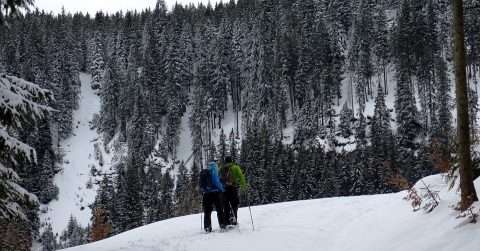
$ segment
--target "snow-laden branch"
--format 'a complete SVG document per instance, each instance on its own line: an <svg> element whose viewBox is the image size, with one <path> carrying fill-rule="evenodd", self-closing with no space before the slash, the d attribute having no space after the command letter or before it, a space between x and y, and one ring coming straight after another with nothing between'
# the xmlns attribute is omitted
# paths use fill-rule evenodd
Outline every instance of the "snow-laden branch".
<svg viewBox="0 0 480 251"><path fill-rule="evenodd" d="M30 193L22 187L15 183L21 179L19 177L13 169L7 168L0 163L0 187L4 187L4 194L0 198L0 218L5 219L20 218L23 220L28 221L28 217L24 214L23 205L38 205L39 203L38 198L34 195Z"/></svg>
<svg viewBox="0 0 480 251"><path fill-rule="evenodd" d="M19 155L23 155L30 161L36 163L37 159L36 157L36 153L35 149L26 144L11 136L8 133L4 128L0 126L0 149L6 149L7 151L8 152L13 153Z"/></svg>
<svg viewBox="0 0 480 251"><path fill-rule="evenodd" d="M47 105L48 102L53 101L53 94L48 90L41 88L37 85L19 78L7 75L0 75L0 123L6 126L21 127L25 118L41 118L48 112L55 111Z"/></svg>

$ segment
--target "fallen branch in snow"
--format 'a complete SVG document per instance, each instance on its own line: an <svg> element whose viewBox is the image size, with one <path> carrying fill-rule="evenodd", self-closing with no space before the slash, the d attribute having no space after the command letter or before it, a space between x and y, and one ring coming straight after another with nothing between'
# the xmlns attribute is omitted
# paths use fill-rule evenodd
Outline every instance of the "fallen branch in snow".
<svg viewBox="0 0 480 251"><path fill-rule="evenodd" d="M440 199L439 195L439 191L434 191L430 189L429 185L425 184L425 183L422 179L421 181L424 186L423 190L426 190L426 194L425 192L422 196L425 200L425 205L424 203L423 209L428 213L432 212L439 204Z"/></svg>
<svg viewBox="0 0 480 251"><path fill-rule="evenodd" d="M408 188L407 195L404 199L411 202L411 204L413 211L417 211L421 208L423 208L425 212L429 213L433 211L437 207L439 206L440 202L439 191L433 190L422 180L421 181L424 187L420 189L424 192L419 193L415 187L416 186L411 186ZM398 177L395 179L399 179ZM406 181L402 182L405 183Z"/></svg>
<svg viewBox="0 0 480 251"><path fill-rule="evenodd" d="M473 205L466 210L464 211L456 217L457 219L462 218L466 218L467 216L470 220L470 223L477 223L477 219L479 214L479 212L474 212L475 207Z"/></svg>
<svg viewBox="0 0 480 251"><path fill-rule="evenodd" d="M403 198L408 201L411 201L411 205L413 209L413 211L418 211L421 207L422 202L422 198L419 195L414 187L411 187L408 191L407 196Z"/></svg>

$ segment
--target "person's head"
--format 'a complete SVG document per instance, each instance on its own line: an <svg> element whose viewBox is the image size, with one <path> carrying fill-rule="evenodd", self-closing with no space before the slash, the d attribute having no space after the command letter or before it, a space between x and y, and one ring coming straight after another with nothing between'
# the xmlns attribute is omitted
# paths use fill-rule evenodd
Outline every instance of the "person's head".
<svg viewBox="0 0 480 251"><path fill-rule="evenodd" d="M226 156L225 159L225 163L228 163L226 164L231 163L233 162L233 160L231 156Z"/></svg>

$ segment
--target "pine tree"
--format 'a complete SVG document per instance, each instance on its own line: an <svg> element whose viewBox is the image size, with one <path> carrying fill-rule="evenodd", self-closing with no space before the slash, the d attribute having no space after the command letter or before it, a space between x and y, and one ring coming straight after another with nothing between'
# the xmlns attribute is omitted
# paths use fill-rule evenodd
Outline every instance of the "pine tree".
<svg viewBox="0 0 480 251"><path fill-rule="evenodd" d="M19 185L20 179L17 173L19 169L18 163L23 163L27 162L35 165L37 162L37 156L34 148L22 142L10 133L15 133L22 129L25 122L38 120L45 117L51 109L47 105L53 98L52 93L34 84L18 78L2 74L0 77L0 89L2 94L0 101L0 187L3 195L0 201L1 224L10 227L13 231L12 235L18 237L22 242L31 244L31 236L27 236L20 234L23 229L38 229L38 217L36 213L40 202L30 193ZM15 249L17 246L9 246L8 242L1 241L0 248L5 249ZM18 223L12 227L9 222L14 219L18 219Z"/></svg>
<svg viewBox="0 0 480 251"><path fill-rule="evenodd" d="M104 50L102 40L100 33L97 32L94 36L94 38L91 43L92 43L93 52L92 53L92 62L90 67L90 71L92 75L92 82L91 84L93 89L97 89L101 87L103 82L103 80L105 73L105 69Z"/></svg>
<svg viewBox="0 0 480 251"><path fill-rule="evenodd" d="M160 203L160 218L161 220L166 219L168 219L174 216L175 209L174 206L173 193L174 183L169 172L166 172L163 176L162 178L160 190L161 192Z"/></svg>
<svg viewBox="0 0 480 251"><path fill-rule="evenodd" d="M298 43L299 49L297 70L295 74L295 81L296 85L294 88L294 95L296 100L297 108L302 108L309 100L310 95L308 92L312 86L314 71L314 59L312 58L313 54L313 40L312 35L314 32L314 4L312 0L302 1L298 0L297 3L300 12L298 17L299 21L301 41Z"/></svg>
<svg viewBox="0 0 480 251"><path fill-rule="evenodd" d="M284 160L285 162L284 156L286 152L285 148L283 144L280 140L276 139L276 142L274 142L274 154L272 159L273 163L270 171L272 172L272 186L270 191L271 193L271 202L275 203L276 202L281 202L286 200L287 192L287 188L285 185L287 182L287 177L284 171L285 166Z"/></svg>
<svg viewBox="0 0 480 251"><path fill-rule="evenodd" d="M225 158L227 155L227 147L226 136L223 130L224 129L221 129L219 143L218 148L217 146L218 151L217 155L219 160L220 160L220 165L222 166L224 163Z"/></svg>
<svg viewBox="0 0 480 251"><path fill-rule="evenodd" d="M394 43L393 48L393 53L397 67L402 69L401 70L406 75L405 78L409 78L408 81L409 85L412 85L410 78L414 75L415 71L415 62L414 53L410 53L415 50L412 48L415 43L416 45L415 37L410 35L416 32L415 31L413 26L414 22L412 19L413 15L413 12L410 0L403 0L400 8L400 12L398 16L397 25L395 28L393 38ZM398 68L396 72L400 71Z"/></svg>
<svg viewBox="0 0 480 251"><path fill-rule="evenodd" d="M435 63L440 57L440 48L437 36L437 26L438 22L434 11L432 1L428 1L423 4L416 3L414 7L418 17L415 20L416 35L420 37L416 40L415 49L417 69L416 73L418 80L418 87L423 116L422 123L429 134L432 134L432 124L434 123L436 106L434 98L436 95L436 77L437 73Z"/></svg>
<svg viewBox="0 0 480 251"><path fill-rule="evenodd" d="M436 65L437 79L438 83L437 94L435 98L436 108L435 116L432 125L432 145L434 166L436 170L446 170L451 158L451 152L452 152L450 139L452 135L452 124L451 101L449 79L447 75L447 66L444 59L439 58Z"/></svg>
<svg viewBox="0 0 480 251"><path fill-rule="evenodd" d="M143 219L144 224L148 224L156 222L160 220L160 209L161 211L160 204L161 206L160 199L160 184L162 176L161 169L162 167L150 162L147 166L148 170L145 175L146 177L143 190L144 199L143 203L145 215L144 220Z"/></svg>
<svg viewBox="0 0 480 251"><path fill-rule="evenodd" d="M387 25L387 17L384 9L382 8L383 6L377 4L377 6L375 9L376 13L376 17L374 20L376 34L375 35L374 52L377 64L378 73L379 79L383 79L383 88L388 95L388 87L387 68L389 63L390 57L389 38L388 40L389 31Z"/></svg>
<svg viewBox="0 0 480 251"><path fill-rule="evenodd" d="M257 90L257 87L261 78L262 67L261 64L261 46L259 36L259 28L257 24L254 27L254 31L252 31L252 36L251 40L249 44L248 52L246 62L247 67L245 70L247 75L246 80L246 85L242 93L242 98L241 96L242 104L242 129L246 130L255 120L260 119L261 115L260 106L261 92Z"/></svg>
<svg viewBox="0 0 480 251"><path fill-rule="evenodd" d="M42 251L53 251L57 250L58 246L56 238L53 232L52 227L50 223L48 223L40 238L42 246Z"/></svg>
<svg viewBox="0 0 480 251"><path fill-rule="evenodd" d="M373 120L372 119L371 133L372 151L373 155L372 164L379 175L377 184L377 188L382 192L387 192L385 185L387 184L389 180L393 177L394 173L392 169L394 158L393 154L395 147L395 143L391 127L391 119L389 111L385 103L385 98L383 88L379 85L375 102L375 108Z"/></svg>
<svg viewBox="0 0 480 251"><path fill-rule="evenodd" d="M192 212L193 205L192 204L192 195L193 195L189 189L190 176L185 165L183 161L179 164L179 172L177 176L176 182L175 195L175 216L181 216L186 215Z"/></svg>
<svg viewBox="0 0 480 251"><path fill-rule="evenodd" d="M105 71L105 76L103 80L101 94L100 92L101 100L101 123L100 127L104 135L104 141L107 145L113 138L116 132L118 126L117 124L118 108L119 76L114 60L110 60Z"/></svg>
<svg viewBox="0 0 480 251"><path fill-rule="evenodd" d="M237 161L239 156L238 151L238 147L237 138L236 140L234 129L232 129L229 136L229 140L228 140L230 144L229 147L229 155L232 159L233 161Z"/></svg>
<svg viewBox="0 0 480 251"><path fill-rule="evenodd" d="M166 55L164 69L165 80L163 94L167 100L167 108L166 139L166 144L168 149L168 153L174 156L176 155L176 147L178 144L181 119L185 111L188 100L186 93L186 86L184 86L188 78L188 72L186 63L182 56L181 47L177 44L179 43L172 38L170 39ZM175 26L172 34L177 38L180 36L181 28L180 24L174 24Z"/></svg>
<svg viewBox="0 0 480 251"><path fill-rule="evenodd" d="M302 108L299 110L297 115L295 116L296 124L294 140L298 144L305 144L309 145L316 135L319 135L317 130L318 126L315 120L315 115L314 106L313 102L309 102L304 104Z"/></svg>
<svg viewBox="0 0 480 251"><path fill-rule="evenodd" d="M367 0L360 2L360 8L356 23L354 38L355 40L355 46L358 53L356 72L358 80L356 89L360 108L360 111L364 111L365 106L368 96L372 93L371 88L371 79L373 75L372 54L372 40L374 28L372 8L374 2Z"/></svg>
<svg viewBox="0 0 480 251"><path fill-rule="evenodd" d="M152 14L151 19L145 23L144 39L146 40L143 46L143 64L144 68L143 73L143 88L150 91L146 94L146 98L149 109L149 113L156 128L159 127L163 116L166 115L167 101L166 94L161 91L165 88L165 58L168 44L167 43L166 29L167 25L166 9L164 1L158 1L155 9Z"/></svg>
<svg viewBox="0 0 480 251"><path fill-rule="evenodd" d="M76 218L72 215L71 215L68 221L67 227L62 233L59 238L60 240L60 244L61 248L67 248L82 245L87 243L88 235L88 226L87 228L83 228L78 222Z"/></svg>
<svg viewBox="0 0 480 251"><path fill-rule="evenodd" d="M261 178L263 177L260 173L260 168L264 168L259 164L259 157L262 156L262 144L260 143L260 139L259 130L256 126L252 126L246 133L245 137L242 141L241 148L241 154L239 163L244 169L245 174L246 178L249 182L250 187L252 188L250 194L251 203L256 204L260 203L260 194L262 190L261 183L262 183Z"/></svg>
<svg viewBox="0 0 480 251"><path fill-rule="evenodd" d="M198 183L200 178L200 170L198 166L194 163L193 164L191 170L190 180L189 185L189 193L191 197L190 202L192 213L197 213L201 212L202 208L201 204L202 198L200 190L199 192L199 187Z"/></svg>
<svg viewBox="0 0 480 251"><path fill-rule="evenodd" d="M463 1L455 0L453 3L454 26L455 68L457 105L459 147L458 147L460 162L460 177L461 199L459 206L460 210L465 210L469 208L473 202L478 200L473 182L473 177L471 164L470 147L470 135L468 117L468 104L465 67L466 66L465 59L464 32Z"/></svg>
<svg viewBox="0 0 480 251"><path fill-rule="evenodd" d="M115 222L115 203L114 205L115 193L114 186L112 180L105 174L102 180L93 205L92 206L93 212L91 233L90 234L92 241L97 241L108 237L111 235L113 228L112 224Z"/></svg>
<svg viewBox="0 0 480 251"><path fill-rule="evenodd" d="M233 108L235 114L236 130L236 134L239 135L240 133L239 117L239 113L241 110L241 93L242 87L244 83L244 73L243 69L245 68L245 56L244 49L242 46L245 40L245 35L242 30L242 23L234 22L233 29L232 45L232 49L231 78L231 85L230 89L232 98Z"/></svg>
<svg viewBox="0 0 480 251"><path fill-rule="evenodd" d="M142 225L142 218L143 210L141 202L141 186L138 167L131 162L127 165L126 178L125 176L127 186L126 190L127 196L127 208L126 206L127 218L125 223L126 225L126 230L133 229Z"/></svg>
<svg viewBox="0 0 480 251"><path fill-rule="evenodd" d="M406 72L405 66L401 65L402 68L400 70L397 82L397 89L395 106L398 128L398 132L399 160L402 166L409 168L416 165L411 161L414 161L413 151L418 147L415 141L421 130L421 126L417 119L417 110L414 97L411 89L410 78ZM403 170L405 176L412 180L416 178L412 170L406 169L408 170Z"/></svg>
<svg viewBox="0 0 480 251"><path fill-rule="evenodd" d="M353 126L352 125L354 121L354 115L352 110L348 107L347 103L345 103L343 107L341 112L339 128L340 132L340 135L345 138L349 138L353 133L352 130Z"/></svg>
<svg viewBox="0 0 480 251"><path fill-rule="evenodd" d="M118 234L127 231L126 222L127 224L127 211L128 195L126 190L127 188L126 180L125 179L124 166L123 164L118 167L120 171L116 178L115 183L116 189L114 206L115 216L112 220L113 230L113 235Z"/></svg>
<svg viewBox="0 0 480 251"><path fill-rule="evenodd" d="M351 182L351 186L348 192L354 195L359 195L364 194L370 189L368 181L366 178L369 178L367 173L368 169L368 166L365 166L365 149L360 149L354 153L359 156L355 156L354 160L364 160L359 163L358 162L352 163L348 163L349 171L349 181Z"/></svg>
<svg viewBox="0 0 480 251"><path fill-rule="evenodd" d="M227 92L230 83L232 82L231 77L232 67L230 63L232 59L231 30L230 26L227 23L225 19L221 25L219 33L219 37L217 38L216 47L215 64L216 66L213 77L213 106L215 118L218 118L220 128L220 121L223 120L224 113L227 109L227 101L228 97Z"/></svg>

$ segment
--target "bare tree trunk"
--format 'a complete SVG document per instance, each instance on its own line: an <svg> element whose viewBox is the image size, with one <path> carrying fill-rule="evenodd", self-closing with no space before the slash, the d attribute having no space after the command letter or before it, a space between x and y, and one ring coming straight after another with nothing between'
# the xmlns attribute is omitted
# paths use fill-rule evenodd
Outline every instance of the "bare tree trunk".
<svg viewBox="0 0 480 251"><path fill-rule="evenodd" d="M470 149L470 138L468 100L466 77L466 62L465 55L464 32L463 0L453 0L454 27L454 57L455 67L456 89L457 119L458 151L460 166L460 177L461 199L459 206L459 209L463 211L469 208L473 202L478 200L473 182L473 178L472 163Z"/></svg>

